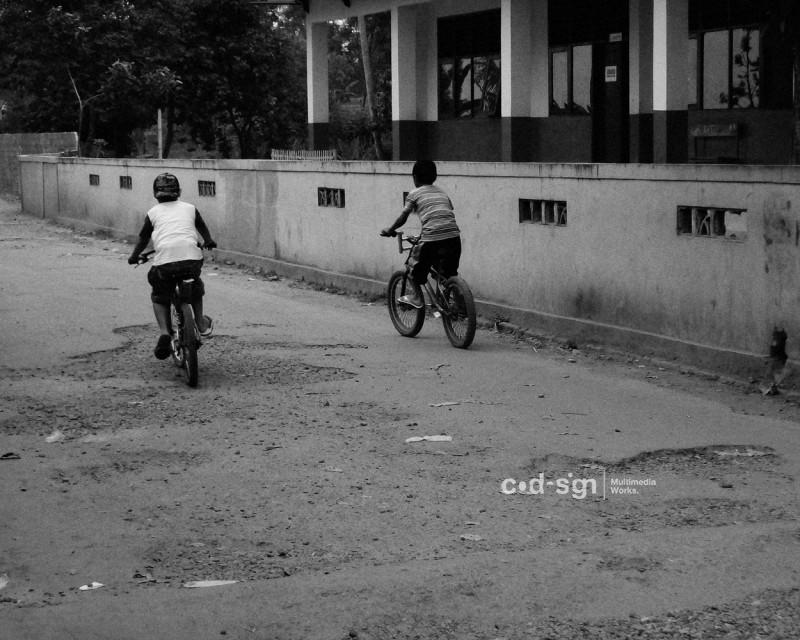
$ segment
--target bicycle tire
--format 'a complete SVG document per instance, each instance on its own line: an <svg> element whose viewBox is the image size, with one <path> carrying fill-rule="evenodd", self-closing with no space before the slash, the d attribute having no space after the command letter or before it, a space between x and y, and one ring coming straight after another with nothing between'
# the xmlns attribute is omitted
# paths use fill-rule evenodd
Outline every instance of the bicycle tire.
<svg viewBox="0 0 800 640"><path fill-rule="evenodd" d="M181 345L183 350L184 362L184 369L187 382L190 387L196 387L199 379L199 368L197 352L199 340L192 306L188 303L182 303L181 307L184 323L181 333Z"/></svg>
<svg viewBox="0 0 800 640"><path fill-rule="evenodd" d="M389 312L393 325L400 334L405 337L414 337L419 333L423 325L425 317L425 308L416 308L398 301L399 297L403 295L415 295L420 299L424 299L420 286L411 279L406 271L398 270L391 276L387 289L387 296Z"/></svg>
<svg viewBox="0 0 800 640"><path fill-rule="evenodd" d="M183 369L185 365L185 358L183 349L181 343L181 338L183 323L178 307L173 303L170 304L171 324L172 333L171 350L172 360L176 367Z"/></svg>
<svg viewBox="0 0 800 640"><path fill-rule="evenodd" d="M465 349L469 347L473 341L476 331L477 321L473 294L466 282L458 276L452 276L445 281L442 292L447 306L442 316L443 325L448 338L454 347Z"/></svg>

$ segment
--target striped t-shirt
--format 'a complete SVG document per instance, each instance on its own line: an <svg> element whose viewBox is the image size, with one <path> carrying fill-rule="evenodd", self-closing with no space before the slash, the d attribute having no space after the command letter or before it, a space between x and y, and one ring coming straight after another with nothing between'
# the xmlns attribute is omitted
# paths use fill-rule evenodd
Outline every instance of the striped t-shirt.
<svg viewBox="0 0 800 640"><path fill-rule="evenodd" d="M444 191L435 185L423 185L408 193L404 212L417 212L421 222L421 241L436 241L460 236L460 232L456 222L452 203Z"/></svg>

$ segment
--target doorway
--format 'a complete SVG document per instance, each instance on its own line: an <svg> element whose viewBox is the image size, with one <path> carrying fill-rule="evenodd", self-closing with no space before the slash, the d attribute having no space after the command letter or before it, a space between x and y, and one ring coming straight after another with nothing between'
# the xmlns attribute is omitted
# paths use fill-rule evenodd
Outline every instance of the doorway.
<svg viewBox="0 0 800 640"><path fill-rule="evenodd" d="M629 161L629 121L627 62L627 45L622 39L622 34L611 34L608 42L595 44L593 48L592 97L592 157L595 162L624 163Z"/></svg>

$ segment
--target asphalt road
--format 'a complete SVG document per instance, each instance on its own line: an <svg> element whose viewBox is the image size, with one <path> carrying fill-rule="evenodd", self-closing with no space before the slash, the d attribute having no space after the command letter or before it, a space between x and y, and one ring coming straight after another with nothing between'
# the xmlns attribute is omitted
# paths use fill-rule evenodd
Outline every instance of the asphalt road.
<svg viewBox="0 0 800 640"><path fill-rule="evenodd" d="M471 350L455 350L432 317L415 340L402 338L393 329L383 304L218 264L206 264L207 312L215 318L216 334L200 350L200 387L189 390L173 365L151 355L157 335L143 269L127 266L128 245L22 217L15 202L3 202L0 213L0 637L12 639L257 638L299 639L382 638L798 638L800 409L792 396L762 396L754 386L581 344L577 350L480 329ZM210 580L229 583L189 588L192 583Z"/></svg>

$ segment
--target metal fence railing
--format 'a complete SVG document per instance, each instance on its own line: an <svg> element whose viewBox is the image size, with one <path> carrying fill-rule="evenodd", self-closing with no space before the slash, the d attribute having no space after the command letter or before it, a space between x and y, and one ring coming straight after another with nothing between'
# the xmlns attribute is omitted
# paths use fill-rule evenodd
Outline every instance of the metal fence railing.
<svg viewBox="0 0 800 640"><path fill-rule="evenodd" d="M271 149L271 159L276 160L334 160L338 159L338 155L336 149L307 150L303 149Z"/></svg>

